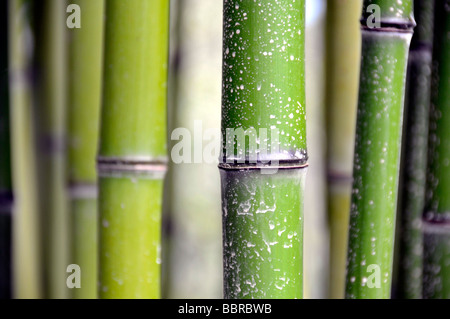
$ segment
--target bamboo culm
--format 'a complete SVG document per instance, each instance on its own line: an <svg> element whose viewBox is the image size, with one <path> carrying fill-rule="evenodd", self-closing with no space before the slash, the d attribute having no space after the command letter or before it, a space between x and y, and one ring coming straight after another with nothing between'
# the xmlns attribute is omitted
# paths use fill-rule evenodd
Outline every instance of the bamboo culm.
<svg viewBox="0 0 450 319"><path fill-rule="evenodd" d="M12 289L11 272L11 255L12 241L11 224L12 202L11 166L10 153L10 136L9 113L9 94L8 61L8 1L3 1L0 8L0 45L2 49L0 53L0 299L7 299L11 298Z"/></svg>
<svg viewBox="0 0 450 319"><path fill-rule="evenodd" d="M423 219L424 243L423 276L423 298L450 299L450 266L449 262L450 254L450 164L450 73L450 0L436 0L435 5L433 57L432 68L432 93L430 111L428 171L426 201Z"/></svg>
<svg viewBox="0 0 450 319"><path fill-rule="evenodd" d="M306 144L304 35L305 21L305 1L285 1L281 2L224 0L222 124L223 146L220 168L222 185L224 277L224 297L233 299L262 298L303 298L303 192L307 163Z"/></svg>
<svg viewBox="0 0 450 319"><path fill-rule="evenodd" d="M421 222L425 201L426 174L429 118L431 67L433 32L434 1L414 0L414 9L417 25L412 41L408 65L407 90L405 109L405 117L402 152L399 198L398 235L398 264L396 297L404 299L420 299L422 295L422 231Z"/></svg>
<svg viewBox="0 0 450 319"><path fill-rule="evenodd" d="M161 272L160 268L161 222L161 211L163 184L167 161L166 154L166 98L168 53L169 1L165 0L106 0L105 48L103 98L101 117L100 145L98 161L99 195L99 298L159 298L161 294L160 290Z"/></svg>
<svg viewBox="0 0 450 319"><path fill-rule="evenodd" d="M344 298L347 242L348 236L348 224L351 195L352 179L353 147L355 135L356 110L358 102L358 92L361 45L360 25L359 20L361 13L362 2L358 0L347 0L341 1L327 0L327 95L326 99L327 113L327 159L328 195L328 214L330 229L330 288L330 298L340 299Z"/></svg>
<svg viewBox="0 0 450 319"><path fill-rule="evenodd" d="M82 13L82 27L71 29L70 34L69 70L70 70L68 122L69 126L68 152L71 229L71 250L70 263L79 265L82 271L80 288L72 289L71 297L79 299L96 298L97 294L97 221L96 157L99 131L100 103L102 68L103 28L104 0L76 0L71 3L79 5Z"/></svg>
<svg viewBox="0 0 450 319"><path fill-rule="evenodd" d="M29 43L30 35L34 36L35 26L30 18L33 14L35 2L20 0L9 0L9 41L8 45L9 57L10 118L11 138L11 162L14 163L12 171L13 190L16 200L13 210L13 294L14 298L27 299L40 298L44 297L43 290L41 249L42 245L38 206L37 167L36 145L35 110L34 103L32 102L33 84L31 80L33 52L30 48Z"/></svg>
<svg viewBox="0 0 450 319"><path fill-rule="evenodd" d="M35 93L37 111L36 116L38 131L39 193L39 200L43 241L44 275L45 284L44 288L46 297L59 299L69 297L69 290L66 284L66 271L69 264L69 225L68 202L66 190L67 177L66 172L67 157L66 152L67 70L68 62L67 47L66 2L59 0L44 0L41 5L36 5L36 55L35 59L36 79Z"/></svg>
<svg viewBox="0 0 450 319"><path fill-rule="evenodd" d="M390 298L392 275L395 225L398 193L398 186L406 74L409 49L414 24L412 0L407 1L365 0L363 4L363 12L361 21L362 35L362 46L361 69L354 158L353 182L347 260L346 298ZM370 6L375 4L382 21L374 21L380 25L373 25L372 12L374 6Z"/></svg>

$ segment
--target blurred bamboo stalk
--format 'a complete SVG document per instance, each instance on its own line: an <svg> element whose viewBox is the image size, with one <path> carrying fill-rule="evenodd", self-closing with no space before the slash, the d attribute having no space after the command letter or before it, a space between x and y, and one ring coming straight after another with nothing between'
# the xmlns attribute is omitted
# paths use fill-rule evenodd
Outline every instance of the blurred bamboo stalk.
<svg viewBox="0 0 450 319"><path fill-rule="evenodd" d="M38 207L37 166L35 132L35 112L32 100L32 82L31 77L33 50L33 34L31 29L34 3L24 0L9 0L9 59L11 135L11 155L13 166L12 174L15 199L15 205L13 211L13 295L17 298L43 298L41 254L41 240L39 224Z"/></svg>
<svg viewBox="0 0 450 319"><path fill-rule="evenodd" d="M390 298L393 262L395 225L397 205L399 172L406 75L409 48L415 22L413 16L413 0L364 0L363 5L363 13L361 21L362 33L362 49L359 96L354 163L352 197L350 217L349 244L347 258L346 298L365 298ZM374 12L378 11L380 21L374 21Z"/></svg>
<svg viewBox="0 0 450 319"><path fill-rule="evenodd" d="M169 19L169 0L107 0L106 5L105 48L103 99L101 118L100 146L98 159L100 231L99 272L99 293L101 298L160 298L160 277L161 214L163 183L167 163L166 144L166 116Z"/></svg>
<svg viewBox="0 0 450 319"><path fill-rule="evenodd" d="M12 291L11 283L11 247L12 249L11 225L13 198L12 191L10 149L9 85L8 74L8 33L9 29L8 24L8 1L2 1L0 8L0 104L0 299L10 299Z"/></svg>
<svg viewBox="0 0 450 319"><path fill-rule="evenodd" d="M414 9L417 26L412 41L408 65L407 88L402 158L400 182L399 205L397 280L396 297L408 299L419 299L422 295L422 231L421 222L425 201L426 174L429 118L431 67L433 37L434 1L414 0Z"/></svg>
<svg viewBox="0 0 450 319"><path fill-rule="evenodd" d="M69 102L68 117L69 129L68 154L69 176L70 212L72 230L71 235L71 253L70 262L79 265L82 273L81 280L81 288L72 289L72 297L82 299L96 298L97 294L97 218L96 159L99 130L100 104L102 69L104 0L75 0L70 2L79 6L82 14L82 23L81 28L75 28L70 31L69 74Z"/></svg>
<svg viewBox="0 0 450 319"><path fill-rule="evenodd" d="M328 210L330 230L330 297L334 299L340 299L344 298L345 287L346 259L352 180L353 151L355 135L356 113L358 101L359 77L361 49L361 36L359 19L361 15L362 1L358 0L327 0L327 80L326 84L327 130L327 164L328 186Z"/></svg>
<svg viewBox="0 0 450 319"><path fill-rule="evenodd" d="M37 81L35 93L37 104L38 141L39 179L41 222L43 234L45 293L47 298L67 298L69 293L66 283L66 269L69 263L69 225L68 204L66 190L67 177L66 172L66 119L67 103L67 42L66 9L67 5L65 0L45 0L36 5L37 30L36 47L36 59Z"/></svg>
<svg viewBox="0 0 450 319"><path fill-rule="evenodd" d="M164 228L163 271L165 280L163 297L172 298L222 298L222 253L220 185L217 163L175 163L169 160L169 169L166 180L163 224ZM222 49L221 35L222 31L222 1L186 0L171 1L172 9L171 60L169 90L169 132L173 132L176 128L187 128L192 135L195 131L194 123L201 123L203 131L220 127L220 121ZM170 149L179 141L169 141ZM220 136L216 136L216 146L220 145Z"/></svg>
<svg viewBox="0 0 450 319"><path fill-rule="evenodd" d="M325 86L326 54L325 44L326 14L326 0L308 0L304 2L306 7L305 29L305 77L307 128L306 132L309 163L315 163L308 167L308 171L304 196L304 212L314 212L314 214L306 214L304 220L304 251L303 255L304 263L304 290L303 295L305 299L322 299L328 297L329 278L328 274L329 266L329 233L326 197L326 143L325 128Z"/></svg>
<svg viewBox="0 0 450 319"><path fill-rule="evenodd" d="M450 299L450 293L450 176L450 35L450 0L436 0L435 4L433 58L432 77L432 94L430 110L428 172L426 201L423 220L424 241L423 298Z"/></svg>

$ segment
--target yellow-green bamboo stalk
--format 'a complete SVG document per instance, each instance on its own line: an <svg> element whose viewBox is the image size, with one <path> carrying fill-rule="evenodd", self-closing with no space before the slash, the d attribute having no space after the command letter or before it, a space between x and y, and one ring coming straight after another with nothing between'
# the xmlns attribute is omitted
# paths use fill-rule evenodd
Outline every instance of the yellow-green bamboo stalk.
<svg viewBox="0 0 450 319"><path fill-rule="evenodd" d="M39 298L43 296L42 285L40 238L38 212L37 172L35 151L36 147L34 138L35 132L33 119L35 115L31 98L32 94L31 71L31 58L33 52L29 41L32 34L29 18L32 14L32 2L21 0L11 0L9 8L9 29L10 35L9 39L10 93L11 104L10 114L11 118L12 158L13 167L12 176L16 201L13 212L13 283L14 297L19 298Z"/></svg>
<svg viewBox="0 0 450 319"><path fill-rule="evenodd" d="M327 160L328 182L328 208L330 231L330 297L338 299L344 298L345 284L346 255L347 249L348 225L351 195L352 179L353 150L356 118L356 110L358 102L359 75L361 47L360 19L362 4L361 0L327 0L327 90L326 104L327 110Z"/></svg>
<svg viewBox="0 0 450 319"><path fill-rule="evenodd" d="M40 195L41 223L43 230L44 270L46 297L51 298L67 298L69 291L66 285L66 271L69 261L68 225L69 221L66 193L66 135L67 71L67 42L66 34L67 4L65 0L45 0L36 5L37 13L36 67L37 75L37 84L36 88L39 149L39 183Z"/></svg>
<svg viewBox="0 0 450 319"><path fill-rule="evenodd" d="M69 90L69 112L68 116L69 130L69 151L68 155L69 169L69 190L71 203L70 210L72 231L71 236L71 253L70 262L79 265L81 270L81 288L73 288L71 296L75 298L97 298L97 194L96 184L97 180L95 164L99 131L99 123L102 65L104 0L78 0L70 2L80 7L82 20L81 28L75 28L70 31L69 76L70 81Z"/></svg>
<svg viewBox="0 0 450 319"><path fill-rule="evenodd" d="M106 5L104 78L103 101L101 119L100 147L98 160L99 186L99 226L100 232L99 281L99 293L101 298L160 298L160 262L161 210L163 181L166 165L166 101L169 19L169 0L107 0Z"/></svg>

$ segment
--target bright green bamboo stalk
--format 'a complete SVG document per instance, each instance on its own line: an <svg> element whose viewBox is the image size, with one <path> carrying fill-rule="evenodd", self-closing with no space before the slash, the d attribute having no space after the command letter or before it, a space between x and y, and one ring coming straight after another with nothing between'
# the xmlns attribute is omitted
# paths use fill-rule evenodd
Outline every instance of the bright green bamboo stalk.
<svg viewBox="0 0 450 319"><path fill-rule="evenodd" d="M95 162L99 132L100 102L102 69L104 0L77 0L70 3L79 5L82 15L81 28L76 28L71 31L70 56L69 115L69 151L68 155L69 165L69 177L71 201L72 249L70 262L80 266L82 272L81 281L81 288L72 290L72 297L81 299L96 298L97 294L97 195L96 184L97 180Z"/></svg>
<svg viewBox="0 0 450 319"><path fill-rule="evenodd" d="M328 204L328 208L330 228L330 298L344 298L347 242L348 236L348 223L350 207L353 157L353 147L355 135L356 109L357 108L361 43L360 25L359 20L361 13L362 2L358 0L346 0L342 1L327 0L327 95L326 100L327 112Z"/></svg>
<svg viewBox="0 0 450 319"><path fill-rule="evenodd" d="M38 80L36 90L37 106L38 110L37 114L39 135L39 176L41 224L43 229L44 251L44 269L46 298L67 298L69 291L66 285L66 269L69 263L68 222L69 224L68 206L66 192L66 136L67 68L66 21L67 15L66 11L67 5L65 0L46 0L36 5L38 11L37 16L36 67Z"/></svg>
<svg viewBox="0 0 450 319"><path fill-rule="evenodd" d="M436 0L434 31L435 30L433 56L432 94L430 116L429 146L427 195L424 218L424 249L423 298L450 298L450 211L450 102L450 0Z"/></svg>
<svg viewBox="0 0 450 319"><path fill-rule="evenodd" d="M414 0L414 8L417 25L412 41L408 65L407 94L405 109L405 118L402 159L402 174L400 178L399 219L398 275L397 298L418 299L422 297L422 237L421 222L425 199L428 130L430 95L431 61L433 34L433 23L434 1Z"/></svg>
<svg viewBox="0 0 450 319"><path fill-rule="evenodd" d="M303 190L306 170L305 79L304 49L305 1L241 1L224 0L224 40L222 123L224 153L221 165L223 217L224 259L224 298L303 298ZM237 128L248 132L249 142L236 140L230 133ZM258 149L254 152L250 146L253 142Z"/></svg>
<svg viewBox="0 0 450 319"><path fill-rule="evenodd" d="M414 24L412 0L365 0L363 4L362 33L362 50L360 84L355 146L352 199L350 218L349 243L346 288L346 298L390 298L397 198L405 88L406 71L410 41ZM379 28L372 25L371 13L366 11L374 8L380 15Z"/></svg>
<svg viewBox="0 0 450 319"><path fill-rule="evenodd" d="M166 164L166 97L169 14L169 1L165 0L107 0L106 5L104 83L101 134L98 167L99 167L100 255L99 275L100 281L99 293L101 298L160 298L160 255L161 211L163 180Z"/></svg>
<svg viewBox="0 0 450 319"><path fill-rule="evenodd" d="M9 54L11 138L11 159L14 164L12 173L15 202L13 220L13 295L17 298L39 298L43 296L41 264L40 235L38 213L37 174L37 161L35 153L36 147L34 138L35 134L34 121L35 115L31 98L32 94L31 72L32 68L31 58L33 54L28 42L32 34L30 18L34 9L33 2L22 0L10 0L9 5Z"/></svg>
<svg viewBox="0 0 450 319"><path fill-rule="evenodd" d="M11 298L11 236L12 191L11 176L10 145L9 105L8 56L8 1L3 1L0 8L0 47L2 48L0 52L0 299L7 299Z"/></svg>

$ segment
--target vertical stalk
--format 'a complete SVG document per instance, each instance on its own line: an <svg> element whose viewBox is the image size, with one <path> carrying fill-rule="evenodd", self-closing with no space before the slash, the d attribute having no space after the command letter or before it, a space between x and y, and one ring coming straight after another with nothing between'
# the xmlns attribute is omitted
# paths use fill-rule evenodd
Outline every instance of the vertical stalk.
<svg viewBox="0 0 450 319"><path fill-rule="evenodd" d="M41 243L38 210L37 167L34 117L34 106L32 100L32 84L31 75L33 50L30 44L30 36L32 36L32 22L30 18L34 9L34 3L22 0L10 0L9 5L9 68L10 88L11 162L14 163L12 173L15 202L13 213L13 295L17 298L38 298L43 297L41 256L40 251Z"/></svg>
<svg viewBox="0 0 450 319"><path fill-rule="evenodd" d="M397 203L398 185L406 73L409 49L414 24L412 0L401 1L375 0L364 0L363 5L363 14L361 22L362 32L362 50L360 84L354 162L352 200L350 219L349 242L346 287L346 298L390 298L393 261L394 235ZM380 16L379 27L373 24L373 17L370 10L375 10Z"/></svg>
<svg viewBox="0 0 450 319"><path fill-rule="evenodd" d="M12 191L11 176L10 145L9 105L8 64L8 1L3 1L0 8L0 47L2 48L0 52L0 299L7 299L11 298L11 236Z"/></svg>
<svg viewBox="0 0 450 319"><path fill-rule="evenodd" d="M189 163L177 163L169 160L169 168L166 180L164 211L163 264L165 283L163 298L222 298L222 247L221 229L220 177L217 170L217 162ZM222 42L222 1L186 0L171 1L171 10L174 36L170 36L171 46L171 65L169 79L169 132L175 132L176 129L185 128L194 133L200 122L205 136L208 129L220 127L220 107L210 107L220 105L221 94ZM214 146L220 147L220 132L214 131ZM181 142L169 141L169 149L174 149L178 143L186 143L184 137Z"/></svg>
<svg viewBox="0 0 450 319"><path fill-rule="evenodd" d="M360 19L362 3L360 0L347 0L341 1L327 0L327 95L326 99L327 111L327 136L328 208L330 231L330 298L343 299L345 290L345 276L349 213L351 196L352 178L353 150L355 134L356 110L358 102L358 86L361 49Z"/></svg>
<svg viewBox="0 0 450 319"><path fill-rule="evenodd" d="M36 93L38 111L37 113L39 136L39 179L40 195L41 223L44 233L44 269L46 296L50 298L66 298L68 294L68 289L66 285L66 271L69 256L68 229L69 219L66 194L66 127L67 79L66 10L66 0L45 0L37 6L38 31L36 45L37 51L36 56L37 81Z"/></svg>
<svg viewBox="0 0 450 319"><path fill-rule="evenodd" d="M400 182L399 205L399 229L397 289L397 297L409 299L420 299L422 295L422 237L421 222L425 201L428 127L429 117L431 66L433 34L433 23L434 1L414 0L414 8L417 25L412 41L408 64L407 91L405 109L405 119Z"/></svg>
<svg viewBox="0 0 450 319"><path fill-rule="evenodd" d="M161 211L163 180L166 167L166 99L169 19L169 1L165 0L107 0L106 5L105 48L103 102L98 165L99 180L100 244L99 274L100 282L99 292L101 298L160 298L160 262Z"/></svg>
<svg viewBox="0 0 450 319"><path fill-rule="evenodd" d="M70 54L69 65L70 69L69 102L69 112L68 116L69 130L68 158L69 166L69 185L72 233L71 240L71 263L79 265L82 271L81 282L81 288L73 290L72 297L81 299L96 298L97 294L97 199L95 158L97 153L97 146L99 131L103 41L103 24L104 0L78 0L70 2L80 6L82 14L82 27L71 31Z"/></svg>
<svg viewBox="0 0 450 319"><path fill-rule="evenodd" d="M224 276L224 298L303 298L303 192L307 161L306 147L304 55L305 1L262 1L224 0L224 7L222 124L223 144L223 157L220 166L222 184Z"/></svg>
<svg viewBox="0 0 450 319"><path fill-rule="evenodd" d="M434 31L435 29L433 56L432 94L430 114L429 148L426 204L423 222L424 236L423 298L439 298L446 299L450 298L450 199L449 195L450 189L450 36L450 0L436 0Z"/></svg>

